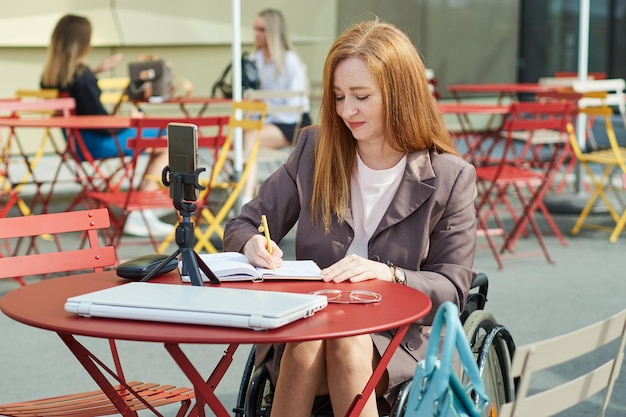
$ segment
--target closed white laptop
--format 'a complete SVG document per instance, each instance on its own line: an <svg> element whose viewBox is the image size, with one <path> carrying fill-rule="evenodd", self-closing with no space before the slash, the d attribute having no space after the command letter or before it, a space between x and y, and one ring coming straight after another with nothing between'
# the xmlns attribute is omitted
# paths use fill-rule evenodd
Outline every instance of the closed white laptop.
<svg viewBox="0 0 626 417"><path fill-rule="evenodd" d="M132 282L94 292L68 298L65 307L66 311L88 317L100 317L222 326L248 328L258 330L277 328L299 319L309 317L327 305L327 297L318 295L205 286L196 286L142 282Z"/></svg>

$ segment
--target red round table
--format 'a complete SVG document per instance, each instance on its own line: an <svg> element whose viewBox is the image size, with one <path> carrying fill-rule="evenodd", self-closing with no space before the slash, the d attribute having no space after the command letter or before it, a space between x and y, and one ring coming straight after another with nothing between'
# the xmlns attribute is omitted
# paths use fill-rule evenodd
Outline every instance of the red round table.
<svg viewBox="0 0 626 417"><path fill-rule="evenodd" d="M272 330L257 331L237 328L98 318L84 318L65 311L64 306L66 298L126 283L113 271L50 279L15 289L0 298L0 309L8 316L27 325L57 332L76 357L106 393L110 384L90 357L91 353L75 339L75 335L162 343L196 389L198 402L204 401L219 416L229 416L228 412L214 394L214 390L232 361L232 357L239 344L261 344L336 338L396 329L395 335L362 393L356 397L347 415L358 416L408 329L410 324L426 315L431 310L431 301L425 294L403 285L375 280L358 283L347 283L337 284L318 281L266 281L261 283L243 282L222 284L229 287L305 293L321 289L360 289L380 293L383 300L374 304L329 304L326 308L309 317ZM180 344L229 344L228 348L208 380L204 379L180 348ZM154 279L155 282L180 283L180 276L176 272ZM130 410L119 409L122 415L137 415Z"/></svg>

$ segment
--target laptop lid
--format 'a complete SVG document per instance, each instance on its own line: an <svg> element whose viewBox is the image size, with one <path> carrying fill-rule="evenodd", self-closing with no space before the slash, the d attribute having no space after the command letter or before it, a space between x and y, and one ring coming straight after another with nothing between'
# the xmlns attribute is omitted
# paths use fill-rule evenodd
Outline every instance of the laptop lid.
<svg viewBox="0 0 626 417"><path fill-rule="evenodd" d="M248 328L257 330L277 328L299 319L309 317L327 305L327 297L318 295L205 286L204 287L184 285L141 282L131 282L106 289L68 298L65 305L65 310L85 317L99 317L209 325Z"/></svg>

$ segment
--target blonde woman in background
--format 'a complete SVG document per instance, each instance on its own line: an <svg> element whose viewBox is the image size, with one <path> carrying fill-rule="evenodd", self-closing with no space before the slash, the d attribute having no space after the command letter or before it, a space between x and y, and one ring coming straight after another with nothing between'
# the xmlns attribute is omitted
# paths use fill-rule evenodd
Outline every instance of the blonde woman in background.
<svg viewBox="0 0 626 417"><path fill-rule="evenodd" d="M297 54L289 38L285 19L283 14L275 9L265 9L257 14L254 20L254 40L256 49L253 58L258 70L261 84L260 89L267 90L308 91L307 68ZM266 116L266 123L262 131L260 147L279 149L289 146L296 134L298 115L294 113L273 113ZM268 100L268 105L304 105L305 111L301 120L300 127L311 125L311 119L309 114L310 104L308 97L293 97L272 99ZM255 164L243 194L245 203L254 196L257 177ZM244 150L252 147L256 132L244 133Z"/></svg>
<svg viewBox="0 0 626 417"><path fill-rule="evenodd" d="M85 62L91 49L92 25L86 17L68 14L60 19L54 29L48 49L48 53L41 83L41 88L54 88L59 90L61 95L73 97L76 103L76 115L104 115L108 114L100 100L101 91L98 85L96 74L114 67L122 58L121 54L112 55L92 70ZM119 157L118 143L126 155L132 155L132 149L127 148L127 141L136 136L136 128L118 129L114 136L110 130L102 129L86 129L80 130L83 141L95 160ZM173 229L173 225L163 222L150 210L143 210L143 215L154 236L167 236ZM148 230L140 212L131 212L128 217L124 229L127 234L139 236L148 236ZM167 152L159 150L151 153L145 174L155 178L160 178L162 169L167 163ZM144 178L141 185L142 190L155 190L159 185L154 181L149 181ZM145 130L143 135L150 136L159 134L156 130L149 132ZM132 115L139 118L142 113L136 112Z"/></svg>

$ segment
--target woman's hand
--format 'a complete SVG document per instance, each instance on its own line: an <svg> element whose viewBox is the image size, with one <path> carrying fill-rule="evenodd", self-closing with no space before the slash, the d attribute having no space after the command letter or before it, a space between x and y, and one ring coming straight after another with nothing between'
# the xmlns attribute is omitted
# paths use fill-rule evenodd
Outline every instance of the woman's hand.
<svg viewBox="0 0 626 417"><path fill-rule="evenodd" d="M253 235L244 246L243 252L246 256L248 260L252 265L265 268L277 268L282 266L282 260L283 252L275 242L271 240L272 249L272 253L270 254L267 247L267 243L265 237L261 235Z"/></svg>
<svg viewBox="0 0 626 417"><path fill-rule="evenodd" d="M146 114L141 111L135 106L131 106L130 109L130 117L136 119L144 118Z"/></svg>
<svg viewBox="0 0 626 417"><path fill-rule="evenodd" d="M344 281L357 282L373 279L379 279L387 281L393 281L393 277L389 267L385 264L367 259L357 255L351 254L342 259L329 267L322 270L323 281L344 282Z"/></svg>
<svg viewBox="0 0 626 417"><path fill-rule="evenodd" d="M107 58L99 65L92 70L93 74L97 74L101 72L109 70L115 67L121 59L122 59L123 55L122 53L117 53Z"/></svg>

